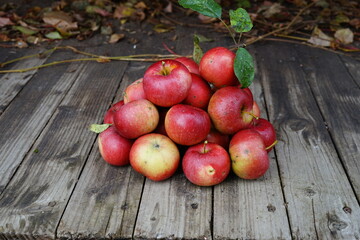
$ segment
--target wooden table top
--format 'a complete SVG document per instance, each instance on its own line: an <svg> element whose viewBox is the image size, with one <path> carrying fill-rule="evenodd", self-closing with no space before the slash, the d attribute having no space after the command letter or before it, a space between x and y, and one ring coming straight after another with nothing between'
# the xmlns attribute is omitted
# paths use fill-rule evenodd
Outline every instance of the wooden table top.
<svg viewBox="0 0 360 240"><path fill-rule="evenodd" d="M251 88L262 111L262 117L267 118L274 124L279 142L270 154L270 168L263 178L256 180L243 180L232 174L222 183L213 187L199 187L190 183L180 171L167 181L157 182L146 179L129 167L113 167L103 161L99 153L96 134L87 130L91 123L101 123L104 114L111 104L121 99L125 87L143 75L149 63L141 62L113 61L105 63L90 61L67 63L21 73L0 74L0 239L59 238L63 239L80 238L155 239L360 239L360 62L355 59L308 46L277 42L263 41L248 47L256 62L256 76ZM73 46L80 50L106 56L118 56L147 53L168 54L163 42L180 55L192 55L193 33L199 33L216 40L202 45L205 50L218 46L229 46L232 41L215 32L179 26L172 32L160 34L152 33L150 26L143 24L130 36L139 42L125 40L109 45L101 35L84 42L70 40L23 49L0 48L0 62L27 55L40 53L55 46ZM1 69L21 69L55 61L84 57L69 50L58 50L39 58L28 58Z"/></svg>

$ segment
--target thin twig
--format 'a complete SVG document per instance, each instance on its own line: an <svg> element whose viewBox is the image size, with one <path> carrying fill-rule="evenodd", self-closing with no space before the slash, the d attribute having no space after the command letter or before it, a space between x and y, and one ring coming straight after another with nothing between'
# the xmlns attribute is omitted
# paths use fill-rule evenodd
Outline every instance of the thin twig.
<svg viewBox="0 0 360 240"><path fill-rule="evenodd" d="M313 1L313 2L309 4L300 10L298 13L287 26L286 29L287 30L292 26L303 13L305 11L311 7L317 2L315 1Z"/></svg>

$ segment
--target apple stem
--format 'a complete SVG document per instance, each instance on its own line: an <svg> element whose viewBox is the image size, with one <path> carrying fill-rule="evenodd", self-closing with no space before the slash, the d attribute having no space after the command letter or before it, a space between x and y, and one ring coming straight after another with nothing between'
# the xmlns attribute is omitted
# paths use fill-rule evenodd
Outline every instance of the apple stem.
<svg viewBox="0 0 360 240"><path fill-rule="evenodd" d="M275 140L271 145L265 148L267 150L268 150L275 146L278 142L278 140Z"/></svg>
<svg viewBox="0 0 360 240"><path fill-rule="evenodd" d="M208 143L208 142L206 139L204 142L203 152L206 153L207 153L206 146Z"/></svg>
<svg viewBox="0 0 360 240"><path fill-rule="evenodd" d="M242 111L242 113L245 113L250 115L257 120L260 118L252 113L253 112Z"/></svg>

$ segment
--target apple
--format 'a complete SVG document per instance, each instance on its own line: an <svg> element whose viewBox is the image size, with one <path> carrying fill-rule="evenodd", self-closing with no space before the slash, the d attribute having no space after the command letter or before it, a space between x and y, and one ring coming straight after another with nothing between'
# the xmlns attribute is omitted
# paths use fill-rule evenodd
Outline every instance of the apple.
<svg viewBox="0 0 360 240"><path fill-rule="evenodd" d="M224 181L230 172L231 166L230 158L228 152L224 148L217 144L213 143L209 143L205 142L189 147L184 156L182 162L182 168L185 175L187 179L191 182L196 185L203 186L212 186L220 183Z"/></svg>
<svg viewBox="0 0 360 240"><path fill-rule="evenodd" d="M159 122L156 128L153 132L156 133L162 134L166 136L167 136L166 130L165 127L165 119L167 112L169 109L170 108L166 108L158 107L159 117Z"/></svg>
<svg viewBox="0 0 360 240"><path fill-rule="evenodd" d="M130 164L133 168L136 171L148 178L154 181L161 181L166 179L172 176L176 171L180 163L180 154L176 144L167 137L161 134L153 133L148 134L144 135L135 140L130 151Z"/></svg>
<svg viewBox="0 0 360 240"><path fill-rule="evenodd" d="M143 78L140 78L132 83L128 86L126 88L124 92L124 102L125 104L131 101L137 100L140 99L146 99L145 93L143 89Z"/></svg>
<svg viewBox="0 0 360 240"><path fill-rule="evenodd" d="M235 174L241 178L246 179L257 179L265 174L269 167L269 159L268 154L265 148L265 144L260 134L252 129L244 129L236 133L232 138L230 142L229 148L229 152L232 164L232 169Z"/></svg>
<svg viewBox="0 0 360 240"><path fill-rule="evenodd" d="M206 111L199 108L188 105L182 104L177 104L170 108L166 115L165 120L165 127L167 135L176 143L188 146L193 145L199 143L204 140L210 131L211 123L210 119Z"/></svg>
<svg viewBox="0 0 360 240"><path fill-rule="evenodd" d="M159 114L157 109L155 105L149 101L145 99L138 99L140 100L135 100L121 106L114 114L114 126L122 136L126 138L133 139L145 134L153 131L157 127L159 120Z"/></svg>
<svg viewBox="0 0 360 240"><path fill-rule="evenodd" d="M193 59L185 57L179 57L174 59L175 60L182 63L189 71L191 73L197 74L200 75L199 68L199 66Z"/></svg>
<svg viewBox="0 0 360 240"><path fill-rule="evenodd" d="M260 109L256 101L254 99L253 103L253 107L251 112L255 118L259 118L261 114ZM244 91L248 94L249 94L250 97L253 98L253 94L251 90L249 89L251 88L243 88Z"/></svg>
<svg viewBox="0 0 360 240"><path fill-rule="evenodd" d="M146 98L150 101L156 105L164 107L169 107L182 102L187 96L191 86L191 76L189 70L181 63L177 61L173 60L163 60L155 63L150 66L145 72L143 79L143 86Z"/></svg>
<svg viewBox="0 0 360 240"><path fill-rule="evenodd" d="M229 144L230 140L230 136L227 134L223 134L218 131L214 128L211 128L210 132L209 133L206 138L206 140L210 143L215 143L221 146L226 149L228 149Z"/></svg>
<svg viewBox="0 0 360 240"><path fill-rule="evenodd" d="M253 103L253 99L242 89L238 86L227 86L229 87L224 87L216 91L212 96L209 102L208 108L208 112L215 128L220 132L224 134L234 134L238 131L245 128L249 127L253 119L252 111Z"/></svg>
<svg viewBox="0 0 360 240"><path fill-rule="evenodd" d="M211 97L212 93L211 89L209 84L198 75L193 73L191 73L192 81L191 87L189 92L186 98L183 102L183 103L204 109L206 109L208 105L208 103Z"/></svg>
<svg viewBox="0 0 360 240"><path fill-rule="evenodd" d="M258 132L262 137L264 141L267 152L270 152L275 144L276 144L276 134L275 130L273 126L268 120L261 118L255 120L254 121L250 128Z"/></svg>
<svg viewBox="0 0 360 240"><path fill-rule="evenodd" d="M119 101L111 106L109 110L106 113L104 117L103 123L104 122L106 124L113 124L113 120L114 112L116 112L120 107L124 105L124 101L122 100Z"/></svg>
<svg viewBox="0 0 360 240"><path fill-rule="evenodd" d="M129 155L130 151L133 141L123 137L116 131L115 127L111 126L99 134L98 143L100 153L103 159L108 163L112 165L119 166L123 166L129 164Z"/></svg>
<svg viewBox="0 0 360 240"><path fill-rule="evenodd" d="M217 88L221 88L225 86L231 86L238 85L239 82L234 72L234 67L235 53L223 47L216 47L207 51L203 56L200 61L199 66L200 75L207 81L213 84Z"/></svg>
<svg viewBox="0 0 360 240"><path fill-rule="evenodd" d="M253 104L252 113L255 117L256 118L260 118L261 116L261 112L259 107L256 101L253 101Z"/></svg>

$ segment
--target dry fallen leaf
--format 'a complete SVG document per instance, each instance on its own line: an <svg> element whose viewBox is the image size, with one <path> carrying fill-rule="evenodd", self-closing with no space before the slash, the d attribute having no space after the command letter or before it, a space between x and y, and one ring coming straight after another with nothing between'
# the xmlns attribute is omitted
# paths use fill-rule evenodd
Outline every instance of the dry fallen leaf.
<svg viewBox="0 0 360 240"><path fill-rule="evenodd" d="M110 36L109 43L115 43L124 38L125 36L125 34L120 34L114 33L116 34L113 34Z"/></svg>
<svg viewBox="0 0 360 240"><path fill-rule="evenodd" d="M162 10L167 13L172 13L173 11L172 4L170 1L167 6Z"/></svg>
<svg viewBox="0 0 360 240"><path fill-rule="evenodd" d="M7 25L14 25L14 23L8 18L4 17L0 17L0 27L3 27Z"/></svg>
<svg viewBox="0 0 360 240"><path fill-rule="evenodd" d="M317 26L313 31L311 38L308 41L308 42L318 46L322 46L327 47L331 46L331 43L334 39L331 37L322 32Z"/></svg>
<svg viewBox="0 0 360 240"><path fill-rule="evenodd" d="M259 7L258 13L260 12L264 12L262 13L265 18L270 18L274 15L281 12L283 8L280 3L274 3L267 1L266 0L260 8Z"/></svg>
<svg viewBox="0 0 360 240"><path fill-rule="evenodd" d="M50 25L58 29L62 32L67 32L70 30L79 28L76 22L73 22L72 17L66 13L61 11L53 11L51 12L44 13L43 20L45 23Z"/></svg>
<svg viewBox="0 0 360 240"><path fill-rule="evenodd" d="M354 36L353 32L348 28L344 29L340 29L336 31L334 35L336 39L340 41L341 43L345 44L349 44L353 42Z"/></svg>

